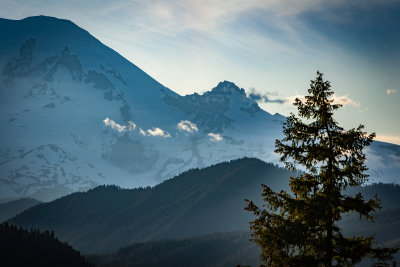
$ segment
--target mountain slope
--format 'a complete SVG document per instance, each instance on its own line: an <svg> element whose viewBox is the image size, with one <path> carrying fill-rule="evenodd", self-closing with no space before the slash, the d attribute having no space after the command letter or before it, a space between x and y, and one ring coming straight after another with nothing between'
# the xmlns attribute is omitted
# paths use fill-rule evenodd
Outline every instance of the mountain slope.
<svg viewBox="0 0 400 267"><path fill-rule="evenodd" d="M2 222L14 216L31 207L40 203L42 203L41 202L35 199L31 199L27 198L29 199L21 199L5 202L7 203L1 203L0 206L0 222Z"/></svg>
<svg viewBox="0 0 400 267"><path fill-rule="evenodd" d="M70 21L42 16L16 20L0 19L0 129L0 195L2 199L28 197L48 201L72 192L83 191L101 184L114 184L124 187L152 186L192 168L204 167L227 160L243 157L256 157L269 162L278 163L278 157L273 153L275 140L282 137L282 124L286 118L278 114L272 115L261 109L255 101L247 96L245 91L231 82L225 81L206 93L181 96L163 86L133 64ZM376 182L381 181L398 183L400 170L400 146L378 143L369 150L368 164Z"/></svg>
<svg viewBox="0 0 400 267"><path fill-rule="evenodd" d="M11 198L28 196L43 200L50 200L68 193L88 189L100 184L115 184L126 187L153 185L191 168L208 166L214 163L243 156L271 157L274 134L264 134L281 128L282 118L273 116L258 108L257 103L247 98L239 88L232 83L220 83L209 95L199 96L197 111L188 112L176 103L188 102L188 97L182 97L157 82L141 70L70 21L41 16L16 21L0 19L0 125L0 180L0 193L3 198ZM258 137L270 136L270 139L260 138L249 139L247 135L236 136L237 129L243 129L247 132L250 126L264 130L255 132ZM241 97L230 97L231 93L241 92ZM209 105L203 106L205 99L211 100ZM221 119L229 120L229 124L221 124ZM266 140L270 140L266 146L260 146ZM241 120L234 117L241 113Z"/></svg>
<svg viewBox="0 0 400 267"><path fill-rule="evenodd" d="M245 158L219 164L203 169L191 170L151 188L123 189L113 186L101 186L83 193L75 193L48 203L38 204L8 221L26 227L34 227L44 230L54 230L60 239L69 243L84 253L99 253L110 252L124 245L140 242L170 238L183 238L213 233L240 230L248 230L252 215L243 210L245 198L261 202L261 184L267 184L275 191L287 189L290 172L256 159ZM377 194L381 199L384 210L379 212L376 224L366 223L360 224L358 218L345 217L342 223L344 231L350 234L356 230L368 235L375 232L380 242L391 242L400 236L396 229L399 225L398 216L392 212L400 207L400 185L376 184L349 190L350 195L361 192L367 200ZM386 234L383 225L392 228L391 237Z"/></svg>
<svg viewBox="0 0 400 267"><path fill-rule="evenodd" d="M246 158L225 163L221 163L201 170L197 169L191 170L152 188L143 188L130 190L118 188L114 186L101 186L84 193L75 193L48 203L44 203L31 208L9 221L26 227L36 227L40 229L51 229L55 231L60 239L67 241L82 252L109 252L129 243L170 238L183 238L217 232L223 232L241 229L248 229L251 215L243 210L245 205L244 198L256 200L261 198L261 184L265 183L277 190L287 187L290 172L259 160Z"/></svg>

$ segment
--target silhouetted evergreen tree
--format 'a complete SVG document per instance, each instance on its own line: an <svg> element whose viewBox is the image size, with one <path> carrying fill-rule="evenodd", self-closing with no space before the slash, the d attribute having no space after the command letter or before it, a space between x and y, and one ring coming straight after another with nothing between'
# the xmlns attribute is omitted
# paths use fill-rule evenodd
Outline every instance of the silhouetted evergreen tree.
<svg viewBox="0 0 400 267"><path fill-rule="evenodd" d="M284 139L276 141L276 148L275 152L281 155L281 159L289 170L296 171L300 165L301 174L297 177L291 177L290 182L291 195L284 191L277 193L273 192L268 186L262 185L265 204L266 209L257 207L253 201L246 200L247 204L246 210L253 212L257 217L251 224L253 240L262 248L262 257L267 266L346 266L353 265L359 262L365 257L374 256L380 259L389 259L398 249L387 249L373 248L374 240L373 236L361 236L345 237L337 223L341 218L343 214L354 212L367 220L373 220L372 212L381 208L378 198L365 200L360 193L352 196L344 193L347 188L362 185L367 179L365 160L363 148L370 145L375 135L364 132L362 125L347 131L339 127L332 114L342 105L334 103L330 83L323 80L322 73L317 72L317 77L311 84L304 102L296 98L294 105L298 107L299 118L291 113L283 127Z"/></svg>

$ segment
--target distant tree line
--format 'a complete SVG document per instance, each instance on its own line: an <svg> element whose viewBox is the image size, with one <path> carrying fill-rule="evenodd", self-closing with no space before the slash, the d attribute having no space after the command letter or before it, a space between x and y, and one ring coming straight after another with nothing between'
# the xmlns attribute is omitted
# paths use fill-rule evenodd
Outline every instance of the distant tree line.
<svg viewBox="0 0 400 267"><path fill-rule="evenodd" d="M261 263L259 256L260 250L255 244L249 241L250 233L243 231L237 231L226 233L217 233L204 236L184 239L164 240L133 244L122 248L111 254L101 255L92 255L87 257L99 267L111 267L115 266L124 267L156 267L160 266L167 267L185 266L198 267L209 266L230 267L235 266L239 263L244 265L259 266Z"/></svg>
<svg viewBox="0 0 400 267"><path fill-rule="evenodd" d="M47 231L41 232L37 229L32 228L28 230L14 225L9 225L8 223L0 224L0 266L39 266L44 267L49 266L68 267L72 266L77 267L86 266L94 266L86 261L79 253L66 243L60 242L54 235L54 231Z"/></svg>
<svg viewBox="0 0 400 267"><path fill-rule="evenodd" d="M8 221L26 227L33 225L43 230L54 229L60 239L67 241L83 253L110 253L127 244L172 238L185 238L213 233L248 229L248 222L252 217L243 210L244 205L243 198L261 199L259 186L262 182L266 182L273 188L280 189L287 185L291 173L284 169L257 159L244 158L221 163L202 169L192 169L151 188L124 189L114 186L99 186L86 192L74 193L51 202L37 205L13 218Z"/></svg>

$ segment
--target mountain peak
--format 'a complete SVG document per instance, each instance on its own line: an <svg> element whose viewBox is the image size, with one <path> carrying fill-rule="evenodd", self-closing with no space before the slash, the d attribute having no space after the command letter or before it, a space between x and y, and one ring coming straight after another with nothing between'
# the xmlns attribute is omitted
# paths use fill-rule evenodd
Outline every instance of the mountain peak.
<svg viewBox="0 0 400 267"><path fill-rule="evenodd" d="M68 22L74 24L70 20L57 18L55 17L43 15L40 15L36 16L30 16L20 20L22 21L26 21L30 22L35 21L43 21L41 22L50 21L61 21Z"/></svg>
<svg viewBox="0 0 400 267"><path fill-rule="evenodd" d="M17 28L14 30L25 31L33 30L40 31L49 30L64 31L67 29L78 29L83 32L87 32L82 29L70 20L65 19L61 19L54 17L41 15L39 16L35 16L27 17L23 19L19 20L3 19L2 17L0 20L0 27L4 30L9 30L10 24Z"/></svg>
<svg viewBox="0 0 400 267"><path fill-rule="evenodd" d="M36 27L40 26L45 27L49 27L55 30L65 30L64 28L60 29L59 27L72 27L72 29L79 29L80 31L87 32L87 31L81 28L76 24L70 20L66 19L58 18L50 16L42 15L38 15L40 16L32 16L19 20L9 20L11 21L20 22L20 23L29 27Z"/></svg>
<svg viewBox="0 0 400 267"><path fill-rule="evenodd" d="M227 95L235 94L241 96L246 96L245 91L245 90L238 87L235 83L228 81L224 80L226 81L220 82L219 83L219 84L211 90L211 92L212 94Z"/></svg>

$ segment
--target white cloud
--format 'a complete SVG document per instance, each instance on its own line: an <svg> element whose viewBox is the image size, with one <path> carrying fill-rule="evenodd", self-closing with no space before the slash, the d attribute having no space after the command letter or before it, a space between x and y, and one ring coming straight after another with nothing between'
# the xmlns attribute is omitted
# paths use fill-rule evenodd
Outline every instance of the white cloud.
<svg viewBox="0 0 400 267"><path fill-rule="evenodd" d="M397 93L397 90L395 89L387 89L386 92L388 95Z"/></svg>
<svg viewBox="0 0 400 267"><path fill-rule="evenodd" d="M355 101L346 95L341 96L339 95L333 94L332 97L333 100L334 98L334 104L340 104L344 106L349 106L358 108L359 106L360 108L360 103ZM286 104L292 104L294 103L296 98L300 99L303 102L305 102L305 96L303 95L297 95L293 96L286 98Z"/></svg>
<svg viewBox="0 0 400 267"><path fill-rule="evenodd" d="M131 131L135 130L137 126L136 125L133 121L128 121L127 125L121 125L116 122L113 120L107 117L107 118L103 120L103 121L105 125L110 127L118 131L118 132Z"/></svg>
<svg viewBox="0 0 400 267"><path fill-rule="evenodd" d="M112 120L107 117L107 118L103 120L104 124L107 126L109 126L114 129L118 131L118 132L122 132L127 130L127 127L123 125L121 125L117 123L113 120Z"/></svg>
<svg viewBox="0 0 400 267"><path fill-rule="evenodd" d="M209 133L208 135L210 138L210 140L215 141L222 141L223 139L223 137L219 134Z"/></svg>
<svg viewBox="0 0 400 267"><path fill-rule="evenodd" d="M161 129L157 127L153 127L152 129L148 129L147 132L148 135L153 136L170 137L172 136L167 132L166 132Z"/></svg>
<svg viewBox="0 0 400 267"><path fill-rule="evenodd" d="M296 96L291 96L287 98L286 97L286 102L284 103L292 105L294 103L295 103L296 98L300 99L303 102L305 102L305 96L303 95L294 95Z"/></svg>
<svg viewBox="0 0 400 267"><path fill-rule="evenodd" d="M130 131L135 130L137 126L136 125L133 121L128 121L128 128Z"/></svg>
<svg viewBox="0 0 400 267"><path fill-rule="evenodd" d="M144 136L146 136L146 132L141 128L140 127L139 132L140 134Z"/></svg>
<svg viewBox="0 0 400 267"><path fill-rule="evenodd" d="M177 124L177 128L180 130L190 132L188 133L197 132L198 130L197 125L187 120L182 120Z"/></svg>
<svg viewBox="0 0 400 267"><path fill-rule="evenodd" d="M348 95L341 96L333 94L332 97L335 101L334 100L334 104L340 104L344 106L360 107L360 103L355 101L348 97Z"/></svg>

